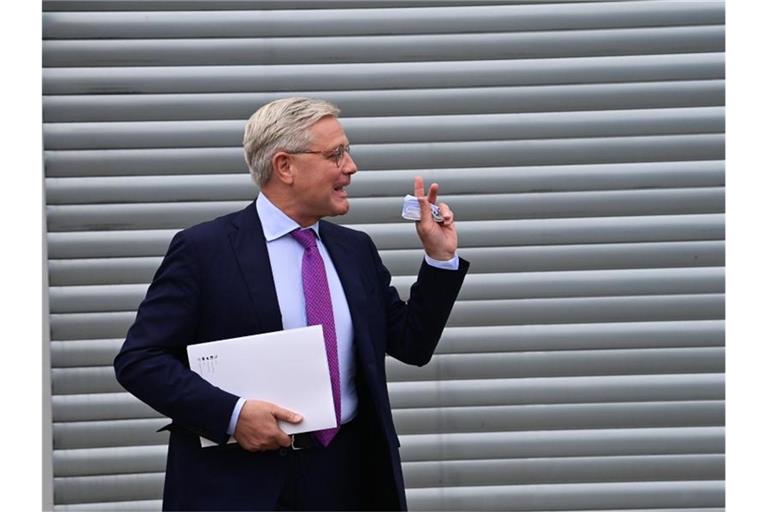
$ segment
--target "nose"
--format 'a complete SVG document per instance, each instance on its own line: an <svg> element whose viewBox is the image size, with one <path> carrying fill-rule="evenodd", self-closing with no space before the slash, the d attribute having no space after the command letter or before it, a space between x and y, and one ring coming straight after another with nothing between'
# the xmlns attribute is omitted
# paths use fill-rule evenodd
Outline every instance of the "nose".
<svg viewBox="0 0 768 512"><path fill-rule="evenodd" d="M356 173L358 169L356 164L353 159L350 152L346 151L344 157L342 164L342 170L344 174L352 175L352 174Z"/></svg>

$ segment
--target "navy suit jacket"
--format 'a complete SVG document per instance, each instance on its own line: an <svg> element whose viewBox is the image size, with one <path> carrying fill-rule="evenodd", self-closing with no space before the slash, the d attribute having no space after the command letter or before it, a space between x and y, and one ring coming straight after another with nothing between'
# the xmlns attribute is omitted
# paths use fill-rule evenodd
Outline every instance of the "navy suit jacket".
<svg viewBox="0 0 768 512"><path fill-rule="evenodd" d="M127 390L171 420L163 504L165 509L206 510L269 509L275 502L286 477L286 458L276 451L253 453L226 443L228 422L238 397L210 384L189 369L186 345L279 330L283 327L265 240L254 202L243 210L181 231L175 236L115 360L116 377ZM424 365L430 360L469 266L461 259L459 271L440 270L423 263L407 304L400 299L369 235L321 220L320 235L332 259L346 295L353 324L359 403L358 416L365 426L371 461L371 508L406 509L406 503L398 448L399 444L392 419L385 374L385 353L409 364ZM217 447L200 448L199 435L221 444Z"/></svg>

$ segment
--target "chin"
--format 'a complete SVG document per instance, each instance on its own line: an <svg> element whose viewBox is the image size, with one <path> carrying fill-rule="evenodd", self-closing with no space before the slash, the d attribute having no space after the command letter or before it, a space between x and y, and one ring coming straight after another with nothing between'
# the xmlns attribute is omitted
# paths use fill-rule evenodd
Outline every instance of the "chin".
<svg viewBox="0 0 768 512"><path fill-rule="evenodd" d="M337 216L347 214L350 208L350 207L349 203L345 201L346 202L342 205L337 205L333 210L333 216Z"/></svg>

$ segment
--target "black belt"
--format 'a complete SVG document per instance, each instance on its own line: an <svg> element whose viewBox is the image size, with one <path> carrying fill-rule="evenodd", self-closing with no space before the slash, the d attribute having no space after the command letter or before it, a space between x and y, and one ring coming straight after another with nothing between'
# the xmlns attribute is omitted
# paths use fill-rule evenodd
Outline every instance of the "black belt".
<svg viewBox="0 0 768 512"><path fill-rule="evenodd" d="M291 450L301 450L310 448L314 448L320 446L319 442L313 437L312 433L300 433L291 435Z"/></svg>

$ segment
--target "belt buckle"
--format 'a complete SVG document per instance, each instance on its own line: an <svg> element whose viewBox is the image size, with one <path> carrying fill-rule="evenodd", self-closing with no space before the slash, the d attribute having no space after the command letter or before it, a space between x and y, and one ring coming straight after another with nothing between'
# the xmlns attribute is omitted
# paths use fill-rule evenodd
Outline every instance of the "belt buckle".
<svg viewBox="0 0 768 512"><path fill-rule="evenodd" d="M291 434L291 449L295 451L303 450L304 448L305 447L296 446L295 443L295 434Z"/></svg>

